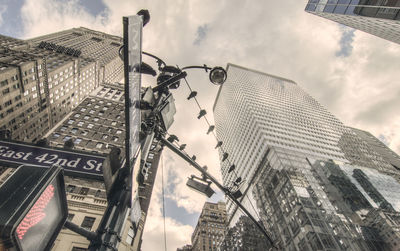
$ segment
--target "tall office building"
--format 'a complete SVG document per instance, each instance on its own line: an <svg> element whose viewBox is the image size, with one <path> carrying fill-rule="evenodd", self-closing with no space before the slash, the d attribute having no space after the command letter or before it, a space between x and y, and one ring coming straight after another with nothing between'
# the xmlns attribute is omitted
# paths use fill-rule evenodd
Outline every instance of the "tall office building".
<svg viewBox="0 0 400 251"><path fill-rule="evenodd" d="M350 128L371 147L383 157L384 159L398 170L400 170L400 156L392 150L380 140L370 133L366 131L354 128Z"/></svg>
<svg viewBox="0 0 400 251"><path fill-rule="evenodd" d="M216 250L223 240L227 228L226 215L225 202L220 202L216 203L206 202L203 207L202 211L199 217L198 222L192 235L192 251L209 251Z"/></svg>
<svg viewBox="0 0 400 251"><path fill-rule="evenodd" d="M395 190L400 189L398 170L392 165L378 152L350 128L346 127L293 81L248 69L228 63L228 79L220 88L214 106L214 114L218 139L223 142L220 154L229 153L228 160L221 161L221 169L224 185L232 188L235 181L239 176L243 180L240 189L243 194L239 199L256 219L261 220L274 241L282 250L344 250L390 250L390 244L386 242L379 229L368 221L366 215L373 210L379 210L385 214L398 214L400 207L400 198ZM229 199L227 205L228 223L233 228L242 215Z"/></svg>
<svg viewBox="0 0 400 251"><path fill-rule="evenodd" d="M366 32L393 42L400 44L400 0L309 0L305 10L308 12L356 29Z"/></svg>
<svg viewBox="0 0 400 251"><path fill-rule="evenodd" d="M83 28L76 28L28 40L20 40L0 35L0 89L1 93L0 112L0 130L10 130L13 139L29 142L36 142L51 128L59 122L90 93L102 83L107 82L111 83L120 81L123 77L123 64L118 55L119 48L122 44L122 38Z"/></svg>
<svg viewBox="0 0 400 251"><path fill-rule="evenodd" d="M246 216L241 216L236 223L234 227L228 229L225 235L223 240L220 244L218 248L221 250L239 251L244 250L254 251L261 250L266 250L270 247L268 242L265 238L263 234L253 222Z"/></svg>
<svg viewBox="0 0 400 251"><path fill-rule="evenodd" d="M103 155L109 153L112 147L119 147L124 154L125 140L124 87L119 84L109 84L120 81L123 77L123 63L117 54L122 42L122 38L83 28L72 29L24 41L0 35L0 122L1 136L9 139L10 132L13 140L35 143L40 139L47 138L51 147L62 148L67 141L72 141L74 150ZM105 186L103 181L90 179L75 175L65 177L69 213L68 219L84 228L92 231L96 229L107 206ZM139 188L140 203L143 211L139 229L134 229L128 221L122 234L119 250L139 250L140 238L134 243L135 230L138 232L142 231L151 193L157 165L157 142L153 142L152 154L146 161L146 169L144 181ZM87 239L64 228L53 245L53 250L86 250L89 243ZM3 163L0 175L0 186L15 170Z"/></svg>
<svg viewBox="0 0 400 251"><path fill-rule="evenodd" d="M103 84L97 88L86 98L56 127L46 135L51 147L63 147L65 143L69 140L73 142L73 149L90 153L105 154L109 154L111 147L117 147L124 153L125 142L124 97L124 88L122 84ZM96 231L107 205L106 192L105 185L101 180L97 181L80 177L66 177L65 184L67 194L68 210L68 219L72 222L91 231ZM58 236L53 246L53 250L75 250L86 249L90 242L84 237L64 228ZM131 246L133 239L133 228L127 223L122 235L119 250L131 250Z"/></svg>

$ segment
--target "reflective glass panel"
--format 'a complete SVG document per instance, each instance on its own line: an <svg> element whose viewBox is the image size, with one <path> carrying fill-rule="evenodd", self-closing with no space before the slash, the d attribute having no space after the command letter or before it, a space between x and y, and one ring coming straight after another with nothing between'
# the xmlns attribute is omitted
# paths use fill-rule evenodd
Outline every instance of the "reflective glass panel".
<svg viewBox="0 0 400 251"><path fill-rule="evenodd" d="M347 6L345 5L337 5L334 11L335 12L333 13L344 14L347 8Z"/></svg>
<svg viewBox="0 0 400 251"><path fill-rule="evenodd" d="M329 13L333 13L334 10L336 5L326 5L324 11L325 12Z"/></svg>

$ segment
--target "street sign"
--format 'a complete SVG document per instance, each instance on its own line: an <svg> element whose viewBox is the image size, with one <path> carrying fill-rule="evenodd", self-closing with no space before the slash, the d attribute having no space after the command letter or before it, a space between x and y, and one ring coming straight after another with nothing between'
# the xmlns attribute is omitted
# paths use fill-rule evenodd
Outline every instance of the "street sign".
<svg viewBox="0 0 400 251"><path fill-rule="evenodd" d="M20 166L13 174L0 188L0 197L3 201L0 205L0 247L6 250L32 251L37 250L50 250L54 241L61 229L67 217L67 206L65 189L64 184L63 171L61 167L55 166L48 168L32 166Z"/></svg>
<svg viewBox="0 0 400 251"><path fill-rule="evenodd" d="M123 18L124 65L125 89L125 106L126 128L126 162L132 175L131 180L131 220L133 224L137 224L137 220L134 215L138 215L137 209L141 211L136 205L135 200L138 198L137 193L138 191L136 181L136 170L134 170L135 161L139 162L138 156L140 155L140 147L139 134L141 126L141 119L139 106L140 100L141 76L140 72L142 52L142 35L143 21L141 16L137 15Z"/></svg>
<svg viewBox="0 0 400 251"><path fill-rule="evenodd" d="M101 180L103 176L102 170L102 166L105 156L75 152L37 146L21 143L0 140L0 163L15 165L17 166L22 165L27 165L41 167L49 167L53 165L58 165L62 167L68 175L78 174L93 177Z"/></svg>

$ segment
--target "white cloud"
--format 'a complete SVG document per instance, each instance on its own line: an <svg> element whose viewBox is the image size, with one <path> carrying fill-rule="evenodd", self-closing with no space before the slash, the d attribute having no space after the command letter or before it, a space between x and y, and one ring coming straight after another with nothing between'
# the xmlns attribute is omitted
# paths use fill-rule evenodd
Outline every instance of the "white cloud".
<svg viewBox="0 0 400 251"><path fill-rule="evenodd" d="M116 32L111 29L112 27L107 24L107 13L105 12L95 16L90 15L85 9L80 6L78 0L63 1L49 0L26 0L21 10L22 19L24 27L24 37L29 38L63 30L82 26L115 34Z"/></svg>
<svg viewBox="0 0 400 251"><path fill-rule="evenodd" d="M7 5L2 5L1 3L0 8L0 26L2 26L4 21L3 19L3 15L6 11L7 9Z"/></svg>
<svg viewBox="0 0 400 251"><path fill-rule="evenodd" d="M161 185L162 171L161 166L158 171L149 209L144 231L142 250L164 250L164 220L162 212L162 187ZM174 250L186 244L191 243L190 239L194 229L192 226L179 223L178 221L169 217L165 217L165 223L166 227L165 232L167 243L167 250ZM167 164L164 164L164 182L168 180L168 169ZM168 212L166 212L167 216Z"/></svg>

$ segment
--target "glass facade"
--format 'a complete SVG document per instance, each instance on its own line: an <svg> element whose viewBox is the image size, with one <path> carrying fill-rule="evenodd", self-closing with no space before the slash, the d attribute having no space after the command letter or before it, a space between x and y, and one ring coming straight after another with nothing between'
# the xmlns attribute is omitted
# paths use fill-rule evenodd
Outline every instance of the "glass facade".
<svg viewBox="0 0 400 251"><path fill-rule="evenodd" d="M329 19L350 27L361 30L396 43L400 43L400 0L309 0L305 10L310 13Z"/></svg>
<svg viewBox="0 0 400 251"><path fill-rule="evenodd" d="M394 231L400 226L394 222L384 230L377 227L378 222L386 222L388 215L399 215L399 197L396 192L400 189L398 170L388 162L351 128L345 126L293 81L230 64L227 65L228 79L219 90L214 107L214 114L218 139L224 142L220 151L221 160L224 152L230 153L228 161L221 161L221 169L224 185L229 188L239 176L244 181L240 189L244 195L238 198L256 219L260 219L280 250L393 250L400 244L400 239L394 235L389 240L384 231ZM227 200L228 225L233 228L240 222L241 214L233 203ZM367 215L376 211L378 216L372 221ZM235 172L229 172L229 168L234 163L236 167ZM230 243L229 237L225 243Z"/></svg>

